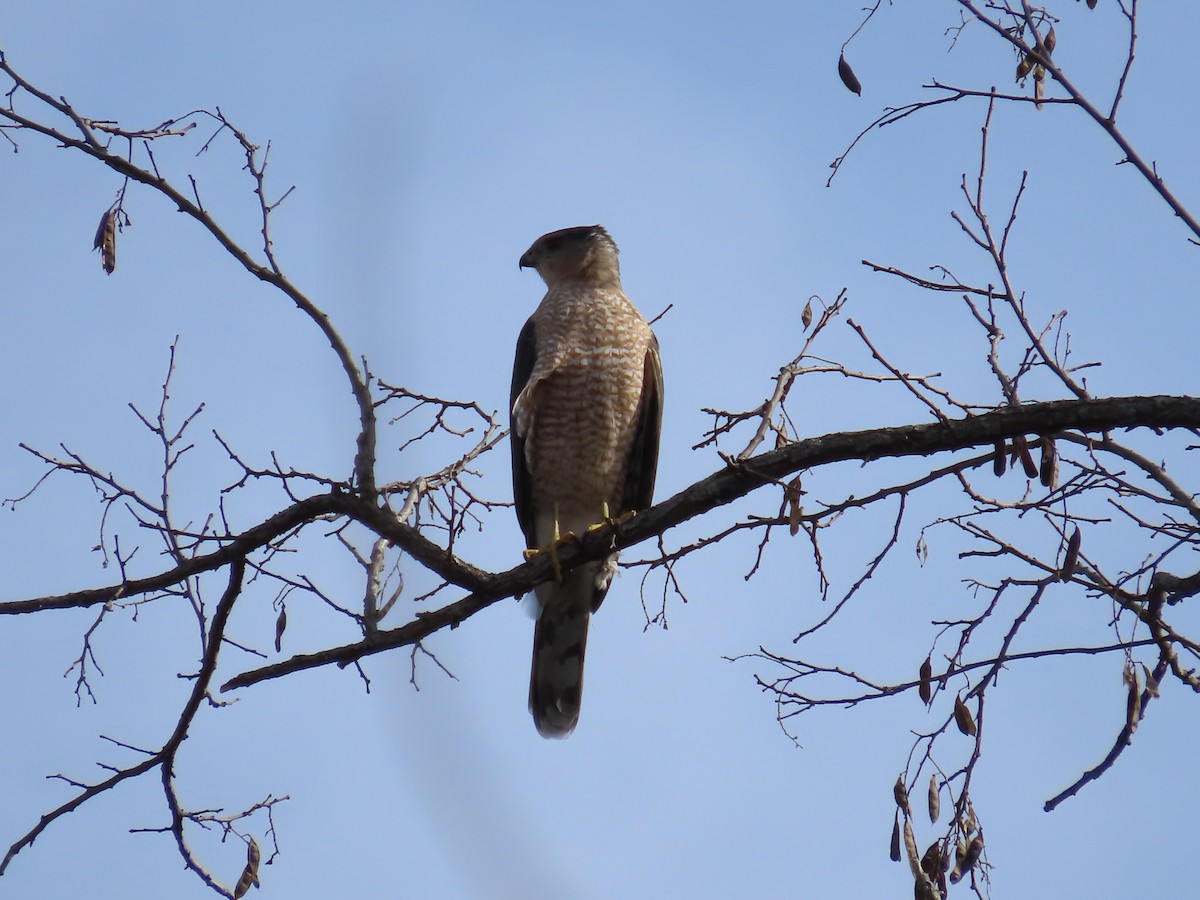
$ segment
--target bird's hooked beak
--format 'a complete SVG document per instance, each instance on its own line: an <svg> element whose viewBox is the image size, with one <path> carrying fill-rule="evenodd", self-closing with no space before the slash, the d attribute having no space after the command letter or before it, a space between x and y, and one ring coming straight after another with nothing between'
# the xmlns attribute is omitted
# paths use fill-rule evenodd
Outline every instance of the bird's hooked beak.
<svg viewBox="0 0 1200 900"><path fill-rule="evenodd" d="M533 250L531 247L519 258L519 269L528 268L536 268Z"/></svg>

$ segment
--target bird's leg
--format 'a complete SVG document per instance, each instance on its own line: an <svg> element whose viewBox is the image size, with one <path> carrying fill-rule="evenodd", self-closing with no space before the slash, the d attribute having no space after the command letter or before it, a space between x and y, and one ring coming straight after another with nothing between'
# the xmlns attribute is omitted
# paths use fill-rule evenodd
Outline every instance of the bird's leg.
<svg viewBox="0 0 1200 900"><path fill-rule="evenodd" d="M602 516L601 521L588 526L587 531L589 533L598 530L607 526L615 527L631 520L637 514L632 510L628 510L615 517L611 516L609 506L607 500L603 500L601 505L602 511Z"/></svg>
<svg viewBox="0 0 1200 900"><path fill-rule="evenodd" d="M547 547L527 549L524 552L524 558L528 560L544 553L549 553L556 583L561 584L563 580L561 565L557 554L558 547L575 539L575 535L571 531L562 536L560 532L558 509L556 504L553 525L553 532L551 540Z"/></svg>

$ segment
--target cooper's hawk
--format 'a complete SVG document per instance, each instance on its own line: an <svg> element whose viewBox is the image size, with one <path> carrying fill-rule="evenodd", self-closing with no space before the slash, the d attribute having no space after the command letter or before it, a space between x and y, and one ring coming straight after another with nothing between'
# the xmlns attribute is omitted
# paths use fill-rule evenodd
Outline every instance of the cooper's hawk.
<svg viewBox="0 0 1200 900"><path fill-rule="evenodd" d="M582 535L589 526L651 506L659 444L663 382L657 339L622 289L617 246L604 228L598 225L563 229L541 236L520 259L520 266L536 268L548 290L518 339L511 394L513 475L516 512L529 549L548 548L570 533ZM584 657L589 617L600 606L616 569L616 553L603 560L588 562L535 589L539 610L535 629L529 703L537 729L543 736L565 737L574 729L579 717Z"/></svg>

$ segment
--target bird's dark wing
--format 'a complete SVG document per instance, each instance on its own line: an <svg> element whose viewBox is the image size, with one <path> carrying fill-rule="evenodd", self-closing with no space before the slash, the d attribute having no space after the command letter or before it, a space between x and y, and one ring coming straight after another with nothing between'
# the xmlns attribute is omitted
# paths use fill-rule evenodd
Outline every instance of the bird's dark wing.
<svg viewBox="0 0 1200 900"><path fill-rule="evenodd" d="M513 487L515 510L528 547L536 547L535 512L533 508L531 476L527 465L525 453L525 438L518 435L515 421L512 416L513 405L529 380L536 358L535 322L532 316L522 329L517 342L509 404L510 420L510 442L512 454Z"/></svg>
<svg viewBox="0 0 1200 900"><path fill-rule="evenodd" d="M652 336L645 360L642 395L640 400L633 442L628 463L621 511L642 511L652 506L660 441L663 395L663 374L657 339Z"/></svg>

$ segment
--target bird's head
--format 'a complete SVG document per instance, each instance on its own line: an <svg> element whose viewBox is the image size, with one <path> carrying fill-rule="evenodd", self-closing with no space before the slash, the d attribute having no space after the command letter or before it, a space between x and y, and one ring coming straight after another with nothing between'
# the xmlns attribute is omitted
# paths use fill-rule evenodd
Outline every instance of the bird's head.
<svg viewBox="0 0 1200 900"><path fill-rule="evenodd" d="M535 268L548 287L581 280L592 284L620 284L618 248L606 229L599 225L566 228L551 232L538 238L519 260L520 268Z"/></svg>

